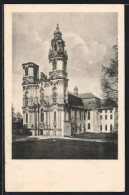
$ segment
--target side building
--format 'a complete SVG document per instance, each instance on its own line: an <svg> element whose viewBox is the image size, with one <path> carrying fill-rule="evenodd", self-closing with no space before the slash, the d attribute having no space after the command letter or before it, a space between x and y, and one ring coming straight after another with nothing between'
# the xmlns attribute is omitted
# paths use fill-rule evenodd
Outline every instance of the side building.
<svg viewBox="0 0 129 195"><path fill-rule="evenodd" d="M90 93L82 93L84 94L79 94L79 97L81 97L83 101L85 107L87 111L87 120L86 122L87 132L93 132L100 133L98 132L106 133L117 132L118 128L118 111L117 104L113 102L104 100L97 97L94 94Z"/></svg>

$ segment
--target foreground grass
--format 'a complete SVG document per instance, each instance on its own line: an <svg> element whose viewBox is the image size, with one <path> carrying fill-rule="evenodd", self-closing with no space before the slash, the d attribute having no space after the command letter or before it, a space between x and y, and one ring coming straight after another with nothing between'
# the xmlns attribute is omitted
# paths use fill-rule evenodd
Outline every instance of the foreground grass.
<svg viewBox="0 0 129 195"><path fill-rule="evenodd" d="M12 147L12 158L15 159L116 159L118 158L117 153L118 147L117 143L105 142L96 142L88 141L72 140L68 140L56 138L55 139L49 138L51 139L37 140L33 140L23 141L13 142Z"/></svg>
<svg viewBox="0 0 129 195"><path fill-rule="evenodd" d="M114 133L91 133L88 132L80 134L75 134L74 136L75 138L88 139L94 139L109 140L113 140L117 141L118 139L118 134Z"/></svg>

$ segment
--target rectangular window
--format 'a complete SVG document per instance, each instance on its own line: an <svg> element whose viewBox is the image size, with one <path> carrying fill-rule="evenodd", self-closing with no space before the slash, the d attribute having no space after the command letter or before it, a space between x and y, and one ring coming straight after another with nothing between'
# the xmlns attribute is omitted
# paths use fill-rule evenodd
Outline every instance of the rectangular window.
<svg viewBox="0 0 129 195"><path fill-rule="evenodd" d="M84 110L84 120L86 120L86 112Z"/></svg>
<svg viewBox="0 0 129 195"><path fill-rule="evenodd" d="M102 113L102 110L100 110L100 113Z"/></svg>
<svg viewBox="0 0 129 195"><path fill-rule="evenodd" d="M105 119L107 119L107 115L105 115Z"/></svg>
<svg viewBox="0 0 129 195"><path fill-rule="evenodd" d="M112 113L112 110L110 110L110 113Z"/></svg>
<svg viewBox="0 0 129 195"><path fill-rule="evenodd" d="M75 120L76 118L76 109L75 111Z"/></svg>
<svg viewBox="0 0 129 195"><path fill-rule="evenodd" d="M105 113L107 113L107 110L105 110Z"/></svg>
<svg viewBox="0 0 129 195"><path fill-rule="evenodd" d="M100 115L100 119L102 119L102 115Z"/></svg>
<svg viewBox="0 0 129 195"><path fill-rule="evenodd" d="M102 132L102 125L100 125L100 129Z"/></svg>
<svg viewBox="0 0 129 195"><path fill-rule="evenodd" d="M68 113L69 117L69 122L71 119L71 111L70 109Z"/></svg>
<svg viewBox="0 0 129 195"><path fill-rule="evenodd" d="M112 115L110 115L110 119L112 119Z"/></svg>
<svg viewBox="0 0 129 195"><path fill-rule="evenodd" d="M56 123L56 112L54 112L54 120Z"/></svg>
<svg viewBox="0 0 129 195"><path fill-rule="evenodd" d="M105 129L107 132L107 125L105 125Z"/></svg>
<svg viewBox="0 0 129 195"><path fill-rule="evenodd" d="M83 114L84 112L82 110L82 117L81 117L83 121L84 116L83 118Z"/></svg>
<svg viewBox="0 0 129 195"><path fill-rule="evenodd" d="M80 112L80 121L81 119L81 110Z"/></svg>
<svg viewBox="0 0 129 195"><path fill-rule="evenodd" d="M88 129L90 129L90 123L88 123Z"/></svg>
<svg viewBox="0 0 129 195"><path fill-rule="evenodd" d="M88 120L90 120L90 111L88 111Z"/></svg>
<svg viewBox="0 0 129 195"><path fill-rule="evenodd" d="M112 123L110 126L110 131L112 131Z"/></svg>

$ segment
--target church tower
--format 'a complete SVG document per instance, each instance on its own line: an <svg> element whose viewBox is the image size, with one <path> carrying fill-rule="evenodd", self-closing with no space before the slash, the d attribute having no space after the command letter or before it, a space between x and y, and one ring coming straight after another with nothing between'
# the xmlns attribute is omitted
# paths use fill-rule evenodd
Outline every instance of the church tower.
<svg viewBox="0 0 129 195"><path fill-rule="evenodd" d="M30 62L22 64L23 70L23 84L22 82L23 90L23 120L24 128L26 129L30 128L32 129L36 129L38 124L38 107L39 85L38 87L39 79L39 66L32 62ZM35 132L33 131L34 134L37 134L36 130Z"/></svg>
<svg viewBox="0 0 129 195"><path fill-rule="evenodd" d="M68 103L68 90L67 67L67 62L68 58L67 53L65 49L65 43L62 38L62 34L60 30L59 31L59 26L58 23L56 29L54 33L54 37L51 42L51 47L49 51L49 62L51 66L51 71L49 74L50 78L49 79L53 85L52 89L53 91L53 100L55 104L64 104Z"/></svg>

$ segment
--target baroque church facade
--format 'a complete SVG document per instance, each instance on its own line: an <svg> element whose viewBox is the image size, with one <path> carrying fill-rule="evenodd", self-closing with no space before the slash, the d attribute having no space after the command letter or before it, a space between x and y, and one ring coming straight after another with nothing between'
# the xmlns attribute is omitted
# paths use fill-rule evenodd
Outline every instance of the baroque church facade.
<svg viewBox="0 0 129 195"><path fill-rule="evenodd" d="M68 78L67 67L68 57L67 52L65 49L65 43L62 38L62 34L57 24L57 27L54 33L54 37L51 42L51 46L48 57L49 63L51 67L48 78L42 71L39 78L39 67L37 64L30 62L22 64L23 70L23 84L22 82L23 90L23 124L25 129L33 135L57 136L62 137L87 132L97 132L95 133L105 132L109 133L113 131L117 130L117 109L116 105L106 105L97 97L91 93L87 93L81 94L78 93L78 88L75 86L73 93L68 91Z"/></svg>

